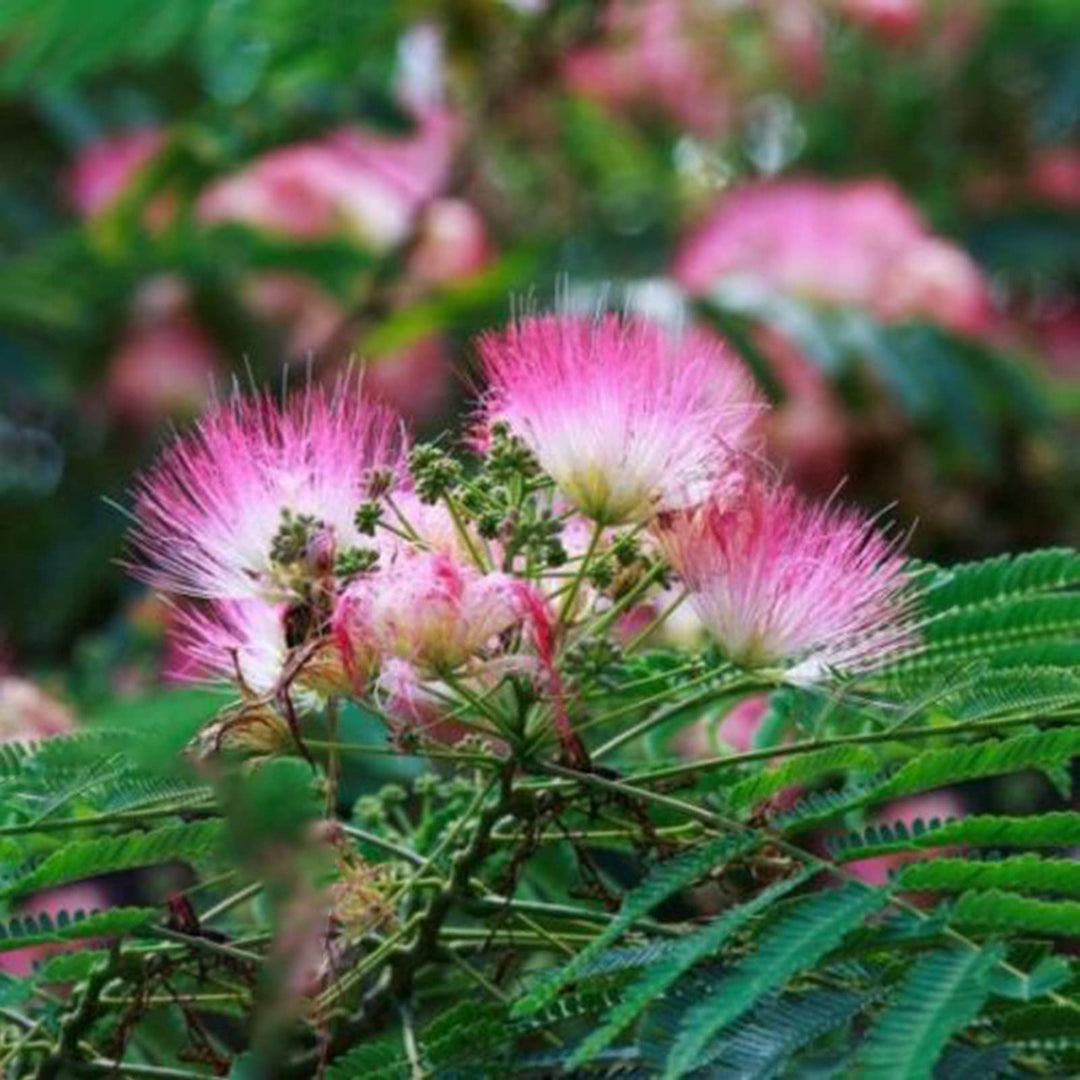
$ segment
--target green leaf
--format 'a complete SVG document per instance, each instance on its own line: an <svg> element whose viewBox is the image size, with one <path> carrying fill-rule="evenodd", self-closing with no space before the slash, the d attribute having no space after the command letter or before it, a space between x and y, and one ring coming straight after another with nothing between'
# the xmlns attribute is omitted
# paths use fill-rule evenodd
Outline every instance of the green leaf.
<svg viewBox="0 0 1080 1080"><path fill-rule="evenodd" d="M1012 1000L1028 1002L1056 990L1071 981L1073 974L1071 963L1063 957L1045 955L1030 972L1026 973L999 965L990 972L990 989L993 994Z"/></svg>
<svg viewBox="0 0 1080 1080"><path fill-rule="evenodd" d="M1018 931L1029 933L1071 936L1080 936L1080 901L1048 901L1026 897L996 889L966 893L960 897L952 911L951 921L958 926L991 931Z"/></svg>
<svg viewBox="0 0 1080 1080"><path fill-rule="evenodd" d="M730 909L717 917L705 927L682 940L663 958L645 969L639 977L625 988L618 1003L580 1045L571 1059L571 1067L576 1067L593 1058L606 1047L656 999L673 985L688 971L704 959L715 956L725 943L752 919L758 916L776 901L812 876L812 872L804 872L764 890L750 901Z"/></svg>
<svg viewBox="0 0 1080 1080"><path fill-rule="evenodd" d="M12 951L34 945L47 944L87 938L112 937L130 933L154 922L159 918L159 912L154 908L122 907L92 913L60 911L54 918L47 915L15 917L7 925L0 924L0 952Z"/></svg>
<svg viewBox="0 0 1080 1080"><path fill-rule="evenodd" d="M176 861L195 861L211 853L218 845L223 833L222 823L218 821L205 821L168 826L146 833L138 832L70 843L52 854L34 868L16 873L15 878L4 886L3 895L11 897L106 873Z"/></svg>
<svg viewBox="0 0 1080 1080"><path fill-rule="evenodd" d="M106 950L84 948L77 952L70 952L47 958L35 974L38 982L44 984L53 983L76 982L87 977L98 963L106 959L108 955Z"/></svg>
<svg viewBox="0 0 1080 1080"><path fill-rule="evenodd" d="M1068 760L1080 753L1080 728L1062 728L1022 735L999 741L990 740L924 752L903 766L883 784L870 789L865 801L876 803L964 781L1055 765Z"/></svg>
<svg viewBox="0 0 1080 1080"><path fill-rule="evenodd" d="M868 917L888 901L887 892L852 885L800 899L758 938L751 952L707 998L687 1012L679 1037L671 1051L664 1076L668 1080L675 1080L698 1066L703 1051L716 1034L749 1010L767 993L782 986L794 975L815 965Z"/></svg>
<svg viewBox="0 0 1080 1080"><path fill-rule="evenodd" d="M771 1080L782 1075L798 1075L789 1063L793 1056L828 1033L846 1025L868 1001L867 995L845 990L815 989L807 993L770 995L749 1014L731 1026L709 1045L702 1055L706 1075L743 1080ZM648 1040L641 1043L652 1061L662 1062L667 1053L671 1028L676 1030L687 1004L670 998L661 1002L650 1012L647 1023Z"/></svg>
<svg viewBox="0 0 1080 1080"><path fill-rule="evenodd" d="M931 1080L934 1066L951 1036L971 1022L978 1014L989 993L989 973L1002 958L1003 950L999 945L979 950L953 949L931 953L919 959L907 974L886 1008L869 1033L858 1055L858 1075L866 1080Z"/></svg>
<svg viewBox="0 0 1080 1080"><path fill-rule="evenodd" d="M895 887L904 890L921 890L955 892L978 889L999 888L1023 892L1048 893L1080 897L1080 861L1059 859L1045 859L1034 853L1027 853L998 860L981 861L939 856L932 860L909 865L900 872Z"/></svg>
<svg viewBox="0 0 1080 1080"><path fill-rule="evenodd" d="M832 839L829 843L830 852L840 861L849 861L879 855L921 849L961 845L969 847L1068 847L1080 844L1080 813L1073 811L1058 811L1040 815L1020 816L977 815L947 822L916 820L909 825L903 822L869 826L863 831Z"/></svg>
<svg viewBox="0 0 1080 1080"><path fill-rule="evenodd" d="M1003 555L984 560L937 569L925 588L923 599L925 610L932 615L952 609L996 602L1009 598L1034 595L1080 584L1080 553L1068 548L1052 548L1015 555Z"/></svg>
<svg viewBox="0 0 1080 1080"><path fill-rule="evenodd" d="M543 979L524 997L515 1004L514 1015L521 1016L544 1007L553 1000L561 989L579 977L591 961L629 929L639 919L648 915L657 905L693 883L718 865L752 848L757 842L756 834L748 833L739 836L718 838L696 846L655 867L651 874L625 896L619 912L597 937L560 969Z"/></svg>
<svg viewBox="0 0 1080 1080"><path fill-rule="evenodd" d="M1009 1012L1002 1018L1002 1032L1005 1038L1014 1043L1043 1047L1050 1045L1080 1045L1080 1006L1072 1003L1067 1005L1055 1004L1037 1005Z"/></svg>
<svg viewBox="0 0 1080 1080"><path fill-rule="evenodd" d="M778 766L750 777L734 785L728 795L728 806L734 810L741 810L756 806L780 791L795 785L804 786L829 775L846 773L853 770L864 771L874 770L878 763L878 757L869 748L858 746L840 746L810 752L784 762Z"/></svg>

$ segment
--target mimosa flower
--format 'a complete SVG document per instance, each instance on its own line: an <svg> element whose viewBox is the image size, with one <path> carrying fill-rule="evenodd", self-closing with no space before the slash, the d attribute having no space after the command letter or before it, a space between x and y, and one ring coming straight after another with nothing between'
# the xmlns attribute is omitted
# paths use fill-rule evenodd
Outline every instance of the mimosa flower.
<svg viewBox="0 0 1080 1080"><path fill-rule="evenodd" d="M727 499L718 497L690 514L674 516L661 530L661 541L670 560L691 591L689 599L709 631L735 661L750 666L783 668L788 682L812 683L832 674L854 674L877 669L917 644L915 595L896 544L857 512L830 504L813 505L790 489L751 481L741 495Z"/></svg>
<svg viewBox="0 0 1080 1080"><path fill-rule="evenodd" d="M302 551L285 558L278 543L285 525L309 532L321 562L330 547L339 552L355 546L370 546L370 539L358 534L353 518L371 469L390 469L395 476L402 472L405 441L400 421L388 410L365 399L351 380L343 380L333 389L310 387L281 404L270 396L235 397L216 406L191 432L179 438L138 484L133 543L141 559L134 572L162 591L210 599L290 599L295 593L295 570L304 560Z"/></svg>
<svg viewBox="0 0 1080 1080"><path fill-rule="evenodd" d="M339 641L348 640L351 653L365 642L377 655L405 660L427 672L450 672L484 651L503 633L535 620L535 607L528 601L529 584L502 573L487 574L440 551L403 555L385 569L357 580L343 593L333 620Z"/></svg>
<svg viewBox="0 0 1080 1080"><path fill-rule="evenodd" d="M712 340L692 333L678 337L647 321L610 315L594 318L568 315L527 318L480 340L480 352L491 391L485 404L485 420L505 423L530 449L570 502L586 516L607 525L650 519L656 512L689 506L705 497L746 440L761 407L749 375Z"/></svg>

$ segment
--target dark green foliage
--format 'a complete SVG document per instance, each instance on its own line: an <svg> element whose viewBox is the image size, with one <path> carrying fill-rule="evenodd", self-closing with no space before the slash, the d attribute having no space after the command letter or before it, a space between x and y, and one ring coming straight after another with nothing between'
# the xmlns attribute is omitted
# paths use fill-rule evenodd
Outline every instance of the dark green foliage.
<svg viewBox="0 0 1080 1080"><path fill-rule="evenodd" d="M763 994L783 987L792 976L816 964L868 917L887 902L887 894L867 887L850 886L803 898L796 902L756 939L753 950L707 995L687 1012L668 1058L664 1075L670 1080L686 1075L698 1065L703 1050L718 1032L747 1012Z"/></svg>
<svg viewBox="0 0 1080 1080"><path fill-rule="evenodd" d="M201 860L218 848L223 834L222 824L216 820L168 826L145 833L138 832L68 844L31 868L17 870L3 886L3 896L16 897L70 882L106 873L159 864L174 860L192 862Z"/></svg>
<svg viewBox="0 0 1080 1080"><path fill-rule="evenodd" d="M15 917L6 924L0 924L0 952L21 949L28 946L90 938L101 938L126 934L152 924L160 917L157 909L132 907L87 913L80 911L72 913L61 911L55 918L48 915Z"/></svg>
<svg viewBox="0 0 1080 1080"><path fill-rule="evenodd" d="M958 948L928 954L917 961L906 975L868 1035L858 1054L858 1074L870 1080L928 1080L933 1074L934 1065L952 1034L962 1029L974 1019L988 995L990 970L1002 959L1003 951L999 946L981 950Z"/></svg>

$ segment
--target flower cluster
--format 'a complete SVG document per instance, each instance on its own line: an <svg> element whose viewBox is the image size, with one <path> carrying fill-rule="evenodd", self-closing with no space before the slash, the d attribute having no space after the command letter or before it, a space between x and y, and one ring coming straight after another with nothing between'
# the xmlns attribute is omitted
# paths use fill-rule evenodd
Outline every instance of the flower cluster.
<svg viewBox="0 0 1080 1080"><path fill-rule="evenodd" d="M802 684L869 672L916 645L915 596L896 544L854 510L809 504L767 473L756 452L756 424L764 409L747 372L719 346L695 333L673 334L637 317L557 315L529 316L479 339L485 384L472 437L474 460L457 459L436 445L411 445L402 424L351 380L329 390L311 385L281 404L263 395L222 402L172 446L137 486L134 572L175 599L175 649L183 675L232 678L247 701L238 716L279 711L297 731L298 718L328 697L359 697L407 745L477 738L499 752L531 753L555 735L570 759L585 753L574 729L588 712L578 681L581 671L602 671L657 633L684 600L729 660L776 680Z"/></svg>

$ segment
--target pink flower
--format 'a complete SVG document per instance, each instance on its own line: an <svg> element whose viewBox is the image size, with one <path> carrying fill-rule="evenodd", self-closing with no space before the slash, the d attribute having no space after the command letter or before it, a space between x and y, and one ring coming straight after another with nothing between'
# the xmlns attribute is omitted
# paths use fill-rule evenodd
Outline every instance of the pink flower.
<svg viewBox="0 0 1080 1080"><path fill-rule="evenodd" d="M896 43L907 39L920 25L925 17L924 0L841 0L840 6L843 13L850 21L874 32L887 42Z"/></svg>
<svg viewBox="0 0 1080 1080"><path fill-rule="evenodd" d="M809 179L794 179L747 185L724 196L710 218L684 244L675 261L674 276L691 292L700 296L718 290L764 288L828 305L863 307L885 320L928 318L960 332L975 333L985 329L991 315L987 287L975 264L962 250L929 234L912 204L890 183L874 180L838 183Z"/></svg>
<svg viewBox="0 0 1080 1080"><path fill-rule="evenodd" d="M169 666L165 677L178 681L235 680L243 689L259 695L269 694L277 688L289 654L285 626L287 605L269 603L259 599L223 600L202 606L188 605L176 608L169 629Z"/></svg>
<svg viewBox="0 0 1080 1080"><path fill-rule="evenodd" d="M350 585L340 600L334 621L341 639L348 641L352 650L359 644L371 648L377 655L400 658L429 673L451 672L494 646L499 635L531 621L536 615L527 584L504 573L484 573L439 551L400 555L391 565Z"/></svg>
<svg viewBox="0 0 1080 1080"><path fill-rule="evenodd" d="M1029 189L1036 198L1059 208L1069 210L1080 209L1080 146L1057 146L1044 149L1037 155L1030 168L1027 181Z"/></svg>
<svg viewBox="0 0 1080 1080"><path fill-rule="evenodd" d="M418 119L416 132L401 136L375 135L356 129L343 129L318 140L288 146L269 152L239 172L216 181L203 192L197 203L197 216L207 224L240 223L300 240L323 239L347 233L374 250L385 250L398 244L407 234L416 211L436 194L446 177L453 145L453 125L445 113L434 109Z"/></svg>
<svg viewBox="0 0 1080 1080"><path fill-rule="evenodd" d="M75 726L74 716L68 708L52 697L33 682L11 675L0 675L0 743L11 741L33 741L71 732Z"/></svg>
<svg viewBox="0 0 1080 1080"><path fill-rule="evenodd" d="M585 515L606 525L645 520L657 512L689 505L707 495L735 453L743 449L761 407L748 374L709 339L694 333L674 338L649 321L607 315L602 317L552 316L528 318L481 339L480 352L490 389L485 406L486 420L504 422L525 442L570 502Z"/></svg>
<svg viewBox="0 0 1080 1080"><path fill-rule="evenodd" d="M394 408L411 421L422 421L436 416L450 404L454 387L453 369L443 340L437 336L425 336L388 355L372 357L364 364L364 381L372 396Z"/></svg>
<svg viewBox="0 0 1080 1080"><path fill-rule="evenodd" d="M726 124L730 107L723 78L724 66L718 49L702 47L705 40L715 45L723 25L708 5L696 5L685 0L643 0L639 2L620 2L610 5L604 24L606 35L598 44L579 47L566 58L564 71L572 90L597 100L616 110L632 106L659 109L687 128L704 136L715 136Z"/></svg>
<svg viewBox="0 0 1080 1080"><path fill-rule="evenodd" d="M385 662L374 687L374 696L382 711L396 723L395 734L400 739L410 738L447 744L455 743L469 733L469 728L445 717L448 711L447 705L429 685L419 670L407 661L394 658Z"/></svg>
<svg viewBox="0 0 1080 1080"><path fill-rule="evenodd" d="M295 523L304 519L312 537L339 550L371 543L357 532L353 518L371 469L389 469L393 477L402 475L405 440L400 421L388 410L361 396L353 380L344 379L332 389L310 386L281 404L265 394L218 403L193 430L175 441L156 465L139 479L132 542L141 559L134 571L160 590L209 599L244 599L252 596L281 601L295 596L293 568L274 556L274 546L288 517Z"/></svg>
<svg viewBox="0 0 1080 1080"><path fill-rule="evenodd" d="M735 661L748 665L784 667L788 682L815 682L831 673L856 673L874 670L916 643L912 593L898 548L857 512L828 504L819 506L806 502L790 488L769 486L751 479L742 494L729 499L718 496L696 511L674 517L663 526L660 539L670 560L691 591L690 599L709 631Z"/></svg>
<svg viewBox="0 0 1080 1080"><path fill-rule="evenodd" d="M459 199L442 198L434 201L426 208L421 225L419 240L410 261L410 273L416 280L434 284L448 284L475 274L490 262L493 253L482 216L468 203Z"/></svg>
<svg viewBox="0 0 1080 1080"><path fill-rule="evenodd" d="M114 414L133 424L151 426L170 415L195 414L204 404L212 392L214 377L223 364L218 349L194 317L185 285L172 277L163 276L144 283L136 297L134 316L117 349L109 360L104 389L106 403Z"/></svg>
<svg viewBox="0 0 1080 1080"><path fill-rule="evenodd" d="M68 177L68 188L71 200L80 216L90 217L105 211L121 196L137 174L159 151L164 141L164 134L156 128L145 128L121 135L105 138L91 144L79 155Z"/></svg>

